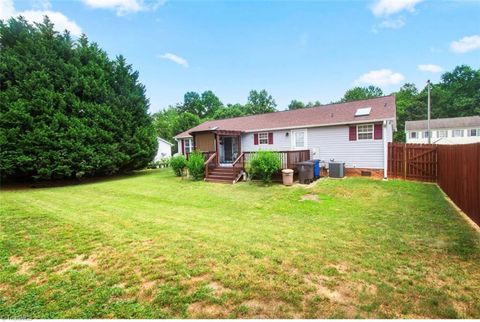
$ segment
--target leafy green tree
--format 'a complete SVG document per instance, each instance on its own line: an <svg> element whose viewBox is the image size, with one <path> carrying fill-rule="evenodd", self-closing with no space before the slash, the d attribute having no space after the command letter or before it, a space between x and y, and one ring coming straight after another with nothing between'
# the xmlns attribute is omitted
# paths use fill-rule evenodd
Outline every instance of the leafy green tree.
<svg viewBox="0 0 480 322"><path fill-rule="evenodd" d="M397 127L398 131L394 133L394 141L405 141L405 134L404 127L407 116L407 110L412 108L416 102L416 98L418 94L418 91L416 87L413 83L405 83L396 94L397 122Z"/></svg>
<svg viewBox="0 0 480 322"><path fill-rule="evenodd" d="M201 122L201 118L196 115L188 112L184 112L184 113L179 114L177 119L176 119L174 123L174 127L176 134L183 132L187 130L200 124Z"/></svg>
<svg viewBox="0 0 480 322"><path fill-rule="evenodd" d="M358 100L368 99L383 96L383 94L382 90L378 87L373 86L369 86L367 87L355 87L351 89L346 91L343 98L342 97L341 102L346 102Z"/></svg>
<svg viewBox="0 0 480 322"><path fill-rule="evenodd" d="M74 42L67 32L60 34L53 29L53 25L47 17L42 24L30 25L22 18L0 23L0 171L3 178L47 179L78 178L83 176L106 175L145 167L153 159L157 146L155 134L151 119L147 112L149 103L145 95L145 87L138 82L138 73L120 56L113 60L94 43L89 43L86 35Z"/></svg>
<svg viewBox="0 0 480 322"><path fill-rule="evenodd" d="M256 91L258 90L252 90L249 94L248 100L246 106L247 114L250 115L266 113L275 112L276 110L276 103L272 96L268 94L267 90Z"/></svg>
<svg viewBox="0 0 480 322"><path fill-rule="evenodd" d="M184 100L183 104L179 105L178 108L180 113L188 112L201 118L205 115L205 108L203 105L202 100L200 94L196 93L198 92L187 92L184 96Z"/></svg>
<svg viewBox="0 0 480 322"><path fill-rule="evenodd" d="M216 112L217 111L223 107L223 103L220 100L212 91L208 90L209 91L204 91L201 96L202 105L203 105L205 113L203 116L199 115L200 117L213 118Z"/></svg>
<svg viewBox="0 0 480 322"><path fill-rule="evenodd" d="M303 102L295 100L292 100L288 106L289 111L290 110L293 110L298 109L305 108L305 104Z"/></svg>
<svg viewBox="0 0 480 322"><path fill-rule="evenodd" d="M316 100L318 101L313 102L309 102L304 106L307 108L309 108L319 106L321 105L320 101Z"/></svg>
<svg viewBox="0 0 480 322"><path fill-rule="evenodd" d="M240 104L236 103L238 104L229 104L226 106L222 107L216 111L214 115L213 114L213 119L223 119L237 117L241 116L245 116L247 111L246 111L245 107Z"/></svg>

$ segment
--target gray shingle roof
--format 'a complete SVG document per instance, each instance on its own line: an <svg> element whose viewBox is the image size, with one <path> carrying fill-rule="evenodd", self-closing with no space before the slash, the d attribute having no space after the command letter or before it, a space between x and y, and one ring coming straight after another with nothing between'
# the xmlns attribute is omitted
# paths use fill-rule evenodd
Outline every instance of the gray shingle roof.
<svg viewBox="0 0 480 322"><path fill-rule="evenodd" d="M440 129L463 128L469 128L480 127L480 116L472 116L468 117L447 118L437 119L432 119L430 122L430 129ZM414 130L427 130L427 120L421 120L417 121L405 121L405 130L409 131Z"/></svg>

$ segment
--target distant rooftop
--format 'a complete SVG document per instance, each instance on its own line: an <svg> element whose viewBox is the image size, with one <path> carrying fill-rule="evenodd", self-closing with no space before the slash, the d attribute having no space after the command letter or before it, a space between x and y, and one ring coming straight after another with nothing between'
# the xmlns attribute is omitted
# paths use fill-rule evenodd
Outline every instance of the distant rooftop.
<svg viewBox="0 0 480 322"><path fill-rule="evenodd" d="M480 127L480 116L471 116L467 117L448 118L434 119L430 120L430 129L439 129L462 128L467 128ZM428 126L427 124L427 120L421 120L417 121L405 121L405 130L409 131L416 130L427 130Z"/></svg>

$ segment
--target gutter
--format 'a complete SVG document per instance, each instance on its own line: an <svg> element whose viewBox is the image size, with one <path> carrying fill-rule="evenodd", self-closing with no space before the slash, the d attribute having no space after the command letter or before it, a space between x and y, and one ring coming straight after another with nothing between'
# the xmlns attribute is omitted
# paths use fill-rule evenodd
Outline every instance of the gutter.
<svg viewBox="0 0 480 322"><path fill-rule="evenodd" d="M342 125L358 124L367 123L376 123L381 122L392 121L395 119L391 118L387 118L385 119L361 120L352 122L342 122L338 123L320 124L309 125L297 126L286 127L268 128L263 128L250 130L246 130L243 132L248 133L250 133L262 131L271 131L280 130L299 129L309 128L320 127L326 127Z"/></svg>

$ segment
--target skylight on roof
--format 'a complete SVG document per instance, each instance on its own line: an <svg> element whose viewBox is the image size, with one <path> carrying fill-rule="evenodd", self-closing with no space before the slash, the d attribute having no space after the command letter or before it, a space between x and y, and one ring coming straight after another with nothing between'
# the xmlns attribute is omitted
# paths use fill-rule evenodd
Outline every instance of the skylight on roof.
<svg viewBox="0 0 480 322"><path fill-rule="evenodd" d="M371 107L367 107L363 108L360 108L356 110L355 116L366 116L370 115L371 109Z"/></svg>

